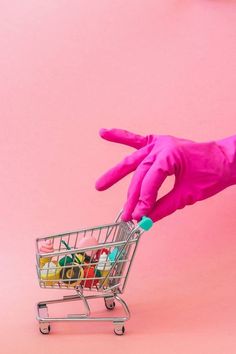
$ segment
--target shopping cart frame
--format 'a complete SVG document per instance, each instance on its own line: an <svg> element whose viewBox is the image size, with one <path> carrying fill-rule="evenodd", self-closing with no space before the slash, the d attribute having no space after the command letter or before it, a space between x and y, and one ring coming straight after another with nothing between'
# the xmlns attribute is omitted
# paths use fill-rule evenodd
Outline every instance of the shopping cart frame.
<svg viewBox="0 0 236 354"><path fill-rule="evenodd" d="M58 288L58 286L45 286L45 282L41 278L41 269L39 265L41 257L56 257L67 256L69 251L61 249L51 253L43 254L39 252L38 243L43 240L61 238L65 237L69 238L71 234L78 234L89 232L94 232L98 230L106 230L106 241L115 229L115 234L123 233L128 238L121 240L114 240L111 242L104 242L94 246L83 248L73 248L69 254L100 250L104 247L119 247L119 252L109 272L99 284L88 289L84 288L80 285L75 286L74 290L76 294L63 296L63 298L43 301L37 303L37 319L39 323L39 329L42 334L49 334L51 329L50 322L73 322L77 321L102 322L112 322L114 326L114 333L118 335L122 335L126 332L124 324L130 317L130 312L127 304L120 296L124 291L140 238L144 231L149 230L152 225L151 219L144 217L141 222L136 224L131 221L127 223L120 221L122 210L113 223L90 228L86 228L75 231L58 234L36 239L36 258L37 262L36 266L39 283L42 288ZM76 301L82 301L84 309L83 313L69 314L63 317L49 317L48 306L49 305ZM105 307L109 310L114 310L116 301L120 304L123 311L122 316L92 316L89 302L95 299L104 299ZM127 255L131 257L120 260L124 250L128 250ZM117 275L113 272L116 267L121 267L121 272ZM112 280L112 285L105 287L107 280ZM61 287L65 289L73 290L71 288ZM92 291L97 293L91 295ZM125 271L122 270L126 267Z"/></svg>

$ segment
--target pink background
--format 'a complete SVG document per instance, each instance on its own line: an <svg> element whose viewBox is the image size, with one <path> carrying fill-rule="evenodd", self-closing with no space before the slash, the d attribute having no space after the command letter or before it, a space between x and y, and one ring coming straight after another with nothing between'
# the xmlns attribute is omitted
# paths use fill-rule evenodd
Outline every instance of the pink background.
<svg viewBox="0 0 236 354"><path fill-rule="evenodd" d="M78 352L89 353L122 352L177 354L232 354L236 352L236 286L235 187L229 188L217 196L176 213L160 222L142 239L124 297L130 305L133 317L127 324L127 336L114 337L111 324L53 324L51 336L40 335L35 317L35 302L62 294L58 292L40 290L36 280L34 240L37 236L110 222L124 203L129 177L106 192L97 192L93 186L98 176L133 149L105 142L98 137L99 127L120 127L142 133L170 134L202 141L225 137L236 133L235 113L236 71L236 1L232 0L116 0L53 0L47 1L25 0L0 0L0 105L1 127L0 131L1 191L0 221L1 243L1 349L2 353L61 353Z"/></svg>

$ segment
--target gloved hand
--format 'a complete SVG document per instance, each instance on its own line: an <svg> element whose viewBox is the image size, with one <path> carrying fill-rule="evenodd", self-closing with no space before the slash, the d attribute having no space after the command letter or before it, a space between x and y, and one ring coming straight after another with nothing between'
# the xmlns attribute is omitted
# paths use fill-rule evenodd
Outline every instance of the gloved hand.
<svg viewBox="0 0 236 354"><path fill-rule="evenodd" d="M141 136L124 130L116 129L107 130L102 128L99 135L106 140L127 145L138 149L117 165L109 170L96 181L96 190L105 190L130 173L135 171L129 187L127 201L123 209L122 220L127 221L134 219L139 221L143 215L148 216L155 222L181 208L212 196L227 187L236 183L236 136L231 137L217 142L213 141L205 143L199 143L189 140L181 139L170 136L155 135ZM175 175L175 183L173 188L168 194L157 200L158 191L166 178L166 176Z"/></svg>

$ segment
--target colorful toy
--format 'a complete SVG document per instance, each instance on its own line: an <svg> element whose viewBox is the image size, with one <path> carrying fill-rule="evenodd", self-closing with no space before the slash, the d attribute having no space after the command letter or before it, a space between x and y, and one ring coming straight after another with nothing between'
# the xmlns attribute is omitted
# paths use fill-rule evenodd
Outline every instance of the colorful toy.
<svg viewBox="0 0 236 354"><path fill-rule="evenodd" d="M83 254L71 254L72 258L73 263L74 262L78 262L76 263L80 264L84 262L85 255ZM72 250L71 249L67 243L63 240L61 240L61 244L62 242L68 250ZM65 257L61 259L63 260L62 263L69 263L67 262L68 256L65 256ZM60 261L59 262L60 264Z"/></svg>
<svg viewBox="0 0 236 354"><path fill-rule="evenodd" d="M67 265L73 263L73 259L69 256L66 256L64 257L59 260L59 265L62 267Z"/></svg>
<svg viewBox="0 0 236 354"><path fill-rule="evenodd" d="M60 278L69 288L69 286L73 286L73 287L80 284L81 280L84 276L84 271L82 267L78 264L76 263L72 263L67 265L72 267L70 267L62 268L60 271Z"/></svg>
<svg viewBox="0 0 236 354"><path fill-rule="evenodd" d="M96 238L91 236L86 236L82 238L81 238L77 244L77 248L85 248L95 246L99 243L98 242ZM93 251L87 251L86 254L87 256L92 257L94 252L95 251L91 252Z"/></svg>
<svg viewBox="0 0 236 354"><path fill-rule="evenodd" d="M79 259L79 264L83 264L85 260L85 254L83 253L78 253L80 254L76 254L76 259L77 263Z"/></svg>
<svg viewBox="0 0 236 354"><path fill-rule="evenodd" d="M107 254L104 251L100 256L96 269L101 272L101 277L106 277L110 270L112 266ZM107 286L108 284L108 278L107 278L104 283L104 278L102 278L101 280L101 284L104 286Z"/></svg>
<svg viewBox="0 0 236 354"><path fill-rule="evenodd" d="M115 262L120 252L119 248L117 247L115 247L112 252L108 255L108 257L111 263ZM119 259L122 259L125 253L125 250L123 249L119 257Z"/></svg>
<svg viewBox="0 0 236 354"><path fill-rule="evenodd" d="M44 241L41 245L39 249L39 253L50 253L54 252L53 243L54 242L50 239L46 239L48 240L44 240ZM45 264L50 262L52 258L53 257L41 257L39 261L40 265L40 268L43 268Z"/></svg>
<svg viewBox="0 0 236 354"><path fill-rule="evenodd" d="M96 286L98 284L99 280L100 279L90 279L92 278L99 277L100 275L100 271L99 273L97 272L96 271L94 266L86 266L88 267L84 267L84 278L86 278L86 280L83 280L81 283L81 285L87 288L91 288L92 286Z"/></svg>
<svg viewBox="0 0 236 354"><path fill-rule="evenodd" d="M98 250L97 251L94 256L92 260L94 262L98 262L99 259L102 253L104 253L109 254L109 250L107 248L103 248Z"/></svg>
<svg viewBox="0 0 236 354"><path fill-rule="evenodd" d="M56 262L47 262L49 263L45 263L40 273L41 275L41 281L42 279L45 283L45 285L49 285L50 286L58 282L58 280L60 277L60 273L61 269L57 266Z"/></svg>

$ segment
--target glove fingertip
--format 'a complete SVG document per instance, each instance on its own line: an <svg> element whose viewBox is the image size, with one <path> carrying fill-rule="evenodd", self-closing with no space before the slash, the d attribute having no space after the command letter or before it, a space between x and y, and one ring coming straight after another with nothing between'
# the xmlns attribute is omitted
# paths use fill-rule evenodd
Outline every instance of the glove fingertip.
<svg viewBox="0 0 236 354"><path fill-rule="evenodd" d="M149 204L139 200L139 202L137 204L135 209L134 210L132 215L135 220L140 221L143 216L147 216L149 211L151 210L149 209L151 209Z"/></svg>
<svg viewBox="0 0 236 354"><path fill-rule="evenodd" d="M102 127L99 131L99 135L102 137L104 137L104 136L107 131L107 129L103 128Z"/></svg>
<svg viewBox="0 0 236 354"><path fill-rule="evenodd" d="M95 184L95 189L98 191L102 191L106 189L106 185L102 182L103 181L97 180Z"/></svg>
<svg viewBox="0 0 236 354"><path fill-rule="evenodd" d="M133 218L129 215L124 213L121 215L121 220L125 222L131 221L132 219Z"/></svg>
<svg viewBox="0 0 236 354"><path fill-rule="evenodd" d="M142 211L137 210L132 213L132 218L137 221L140 221L143 215L144 214L140 212Z"/></svg>

